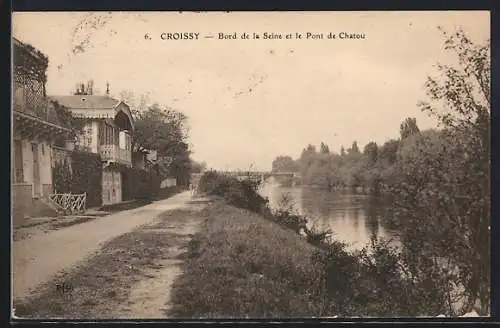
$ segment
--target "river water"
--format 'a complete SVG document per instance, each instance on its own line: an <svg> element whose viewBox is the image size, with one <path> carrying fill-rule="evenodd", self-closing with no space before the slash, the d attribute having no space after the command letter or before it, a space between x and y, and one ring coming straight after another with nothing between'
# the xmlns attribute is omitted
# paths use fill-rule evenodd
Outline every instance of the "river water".
<svg viewBox="0 0 500 328"><path fill-rule="evenodd" d="M333 232L333 239L344 241L349 244L348 249L357 250L369 245L371 237L384 238L392 240L391 245L401 247L397 232L384 225L384 218L387 214L387 205L369 195L348 191L342 191L328 192L324 190L305 187L283 187L276 183L264 183L260 190L261 196L268 197L271 207L275 209L279 208L284 195L292 201L294 209L310 219L309 225L323 231L329 229ZM455 311L459 311L462 303L458 301L452 305ZM456 286L455 292L460 291Z"/></svg>
<svg viewBox="0 0 500 328"><path fill-rule="evenodd" d="M304 187L283 187L276 183L265 183L260 190L261 195L268 197L271 207L277 209L285 196L293 202L294 208L300 213L310 218L309 225L321 231L331 229L334 238L348 243L351 250L358 249L368 245L372 236L392 239L393 246L399 244L396 232L385 226L382 219L387 208L372 197L365 194L348 191L341 191L329 192L319 189Z"/></svg>

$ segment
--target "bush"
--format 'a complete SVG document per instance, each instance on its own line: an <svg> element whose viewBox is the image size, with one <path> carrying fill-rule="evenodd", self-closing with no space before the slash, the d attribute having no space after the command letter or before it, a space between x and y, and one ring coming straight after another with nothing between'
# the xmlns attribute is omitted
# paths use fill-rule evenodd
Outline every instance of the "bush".
<svg viewBox="0 0 500 328"><path fill-rule="evenodd" d="M53 185L55 193L69 193L71 190L71 182L72 178L71 175L70 164L66 162L56 162L52 169L52 173Z"/></svg>
<svg viewBox="0 0 500 328"><path fill-rule="evenodd" d="M248 179L241 181L234 177L212 170L204 173L200 179L199 186L199 191L211 195L221 196L230 204L237 207L249 210L254 212L261 213L268 203L268 200L259 195L258 190L260 185L260 181L250 176Z"/></svg>
<svg viewBox="0 0 500 328"><path fill-rule="evenodd" d="M140 169L136 168L132 168L124 166L120 166L120 170L123 174L123 196L122 194L123 200L142 199L151 199L157 195L159 191L160 184L160 180L157 174L153 171L147 171Z"/></svg>
<svg viewBox="0 0 500 328"><path fill-rule="evenodd" d="M71 192L75 194L87 193L87 198L86 202L88 207L93 206L100 206L102 203L102 164L100 155L82 151L75 151L71 153L72 171Z"/></svg>
<svg viewBox="0 0 500 328"><path fill-rule="evenodd" d="M79 194L86 193L86 206L100 206L102 202L102 165L100 155L81 151L75 151L71 153L71 164L66 163L56 163L52 170L53 176L54 190L58 193L68 193ZM71 171L69 166L71 165Z"/></svg>

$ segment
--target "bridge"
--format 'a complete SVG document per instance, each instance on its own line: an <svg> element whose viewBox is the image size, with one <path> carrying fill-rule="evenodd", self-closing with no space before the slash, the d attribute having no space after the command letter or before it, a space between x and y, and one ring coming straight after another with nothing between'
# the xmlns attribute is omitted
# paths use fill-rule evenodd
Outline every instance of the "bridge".
<svg viewBox="0 0 500 328"><path fill-rule="evenodd" d="M288 179L300 178L300 174L296 172L287 172L267 171L220 171L220 173L229 175L240 179L251 178L258 178L262 180L266 180L272 177L277 178L290 178Z"/></svg>

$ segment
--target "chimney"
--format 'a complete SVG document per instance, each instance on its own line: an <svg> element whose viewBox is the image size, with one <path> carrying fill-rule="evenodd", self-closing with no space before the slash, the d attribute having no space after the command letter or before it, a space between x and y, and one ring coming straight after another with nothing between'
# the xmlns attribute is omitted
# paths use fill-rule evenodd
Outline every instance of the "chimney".
<svg viewBox="0 0 500 328"><path fill-rule="evenodd" d="M110 90L109 86L110 86L109 82L107 82L106 85L106 95L109 95Z"/></svg>

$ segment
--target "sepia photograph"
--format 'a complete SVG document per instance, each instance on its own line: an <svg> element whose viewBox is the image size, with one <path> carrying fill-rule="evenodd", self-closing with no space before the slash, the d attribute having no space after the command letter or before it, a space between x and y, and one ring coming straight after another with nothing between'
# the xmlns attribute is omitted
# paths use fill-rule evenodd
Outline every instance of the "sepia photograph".
<svg viewBox="0 0 500 328"><path fill-rule="evenodd" d="M436 318L490 317L491 307L491 117L490 11L123 12L12 12L11 269L11 317L15 319L64 320L143 319Z"/></svg>

